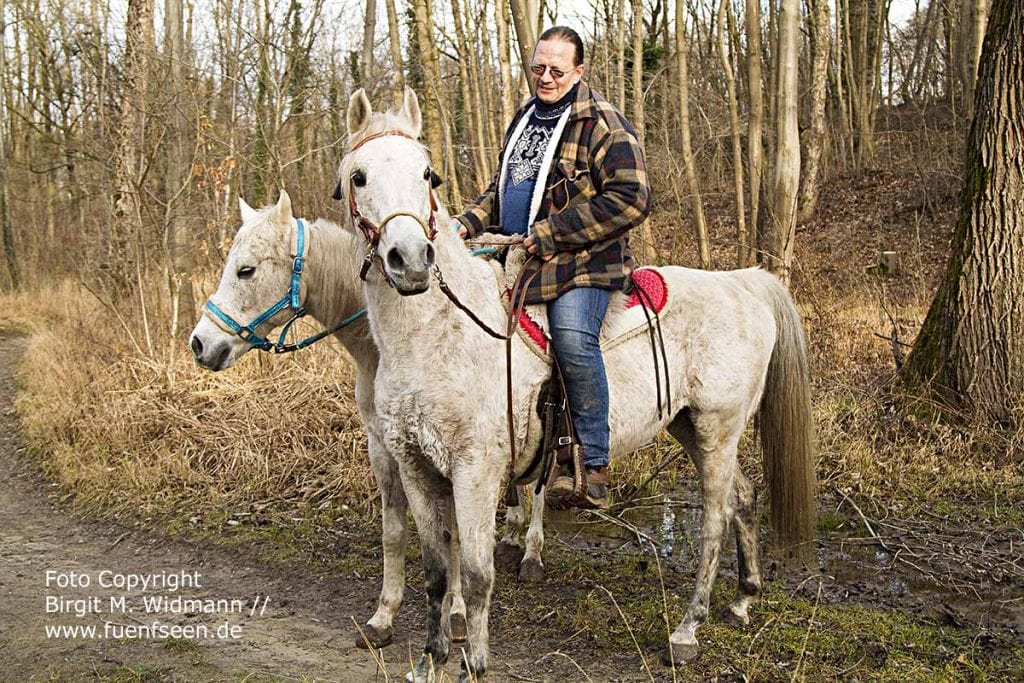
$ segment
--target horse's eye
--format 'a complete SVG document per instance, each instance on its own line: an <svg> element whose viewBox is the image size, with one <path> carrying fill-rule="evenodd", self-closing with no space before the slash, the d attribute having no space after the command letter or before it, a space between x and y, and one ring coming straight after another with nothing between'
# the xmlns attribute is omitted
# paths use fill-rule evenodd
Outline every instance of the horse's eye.
<svg viewBox="0 0 1024 683"><path fill-rule="evenodd" d="M357 187L361 187L365 186L367 181L366 176L364 172L360 170L352 171L351 178L353 184Z"/></svg>
<svg viewBox="0 0 1024 683"><path fill-rule="evenodd" d="M424 172L423 177L424 180L431 180L432 176L432 172L430 167L427 167Z"/></svg>
<svg viewBox="0 0 1024 683"><path fill-rule="evenodd" d="M237 277L241 279L247 279L252 277L255 272L255 267L247 266L243 266L238 269L236 273Z"/></svg>

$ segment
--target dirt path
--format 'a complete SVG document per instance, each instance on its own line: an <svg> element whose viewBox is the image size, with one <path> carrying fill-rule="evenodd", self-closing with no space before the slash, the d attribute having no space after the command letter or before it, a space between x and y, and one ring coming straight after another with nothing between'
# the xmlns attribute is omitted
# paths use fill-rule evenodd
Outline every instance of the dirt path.
<svg viewBox="0 0 1024 683"><path fill-rule="evenodd" d="M0 334L0 574L0 679L7 681L54 680L150 680L203 681L293 679L345 681L385 680L371 656L350 643L349 615L368 616L367 605L375 599L377 589L366 580L366 599L356 602L332 595L330 577L296 574L282 578L256 561L222 549L201 547L104 522L76 520L49 500L39 477L18 457L17 420L12 403L15 389L12 374L23 347L23 338ZM219 600L237 598L243 601L243 613L228 613L234 605L220 605L219 613L184 614L173 608L148 613L140 592L98 585L113 583L113 576L177 575L199 573L199 587L170 591L170 586L144 594ZM104 621L139 630L156 622L208 629L212 637L167 642L105 625ZM85 632L52 634L60 626L96 627L95 639ZM406 643L396 643L386 653L391 657L408 656ZM57 586L57 581L83 581L88 577L89 587ZM59 596L80 601L76 603L54 604ZM127 609L122 614L119 598L124 596Z"/></svg>

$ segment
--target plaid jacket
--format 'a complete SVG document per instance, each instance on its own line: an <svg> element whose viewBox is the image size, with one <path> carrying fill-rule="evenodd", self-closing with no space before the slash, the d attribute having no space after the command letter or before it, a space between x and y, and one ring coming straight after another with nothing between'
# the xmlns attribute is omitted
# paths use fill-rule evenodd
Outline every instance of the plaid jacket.
<svg viewBox="0 0 1024 683"><path fill-rule="evenodd" d="M650 212L650 188L642 149L631 125L608 101L581 82L569 118L557 147L536 221L532 227L541 257L551 257L550 261L531 260L531 269L541 271L532 281L526 299L527 303L547 302L576 287L595 287L614 290L623 288L635 264L627 240L628 231L642 223ZM500 232L499 167L489 187L457 217L472 237L486 231ZM505 134L504 148L519 121L533 103L532 98L517 111Z"/></svg>

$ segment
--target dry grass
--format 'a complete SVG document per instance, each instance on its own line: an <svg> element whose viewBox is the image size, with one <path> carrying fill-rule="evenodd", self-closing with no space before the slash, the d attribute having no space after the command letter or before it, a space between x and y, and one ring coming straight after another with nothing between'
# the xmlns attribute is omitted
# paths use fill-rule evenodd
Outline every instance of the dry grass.
<svg viewBox="0 0 1024 683"><path fill-rule="evenodd" d="M51 296L9 298L4 303L5 323L32 332L19 377L22 390L17 401L28 445L40 458L45 470L80 502L114 512L132 509L148 515L184 510L200 512L209 508L239 510L339 498L351 506L365 507L375 494L353 397L353 372L348 359L332 341L291 357L246 356L237 367L218 375L196 368L183 342L151 337L153 353L142 352L129 338L142 339L146 334L123 326L114 314L84 290L67 284ZM37 324L40 312L49 324Z"/></svg>

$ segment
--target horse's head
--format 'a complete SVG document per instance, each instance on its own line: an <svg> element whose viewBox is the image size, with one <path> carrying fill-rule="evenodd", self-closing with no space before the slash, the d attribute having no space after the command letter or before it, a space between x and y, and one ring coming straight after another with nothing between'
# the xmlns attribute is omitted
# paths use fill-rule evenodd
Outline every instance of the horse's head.
<svg viewBox="0 0 1024 683"><path fill-rule="evenodd" d="M406 295L421 293L428 288L430 271L435 259L434 245L436 205L432 190L433 175L427 150L417 141L422 127L421 114L416 94L406 87L403 105L398 112L374 113L365 92L360 88L350 99L347 115L349 133L348 150L339 167L339 183L335 198L347 203L351 218L350 227L362 234L368 254L399 293Z"/></svg>
<svg viewBox="0 0 1024 683"><path fill-rule="evenodd" d="M283 189L277 204L260 210L252 209L243 199L239 198L242 223L232 243L218 289L210 298L190 337L190 345L197 363L216 372L230 367L250 349L266 343L266 335L274 328L285 323L298 312L305 294L296 273L301 273L302 260L294 257L300 254L297 222L293 215L289 195Z"/></svg>

